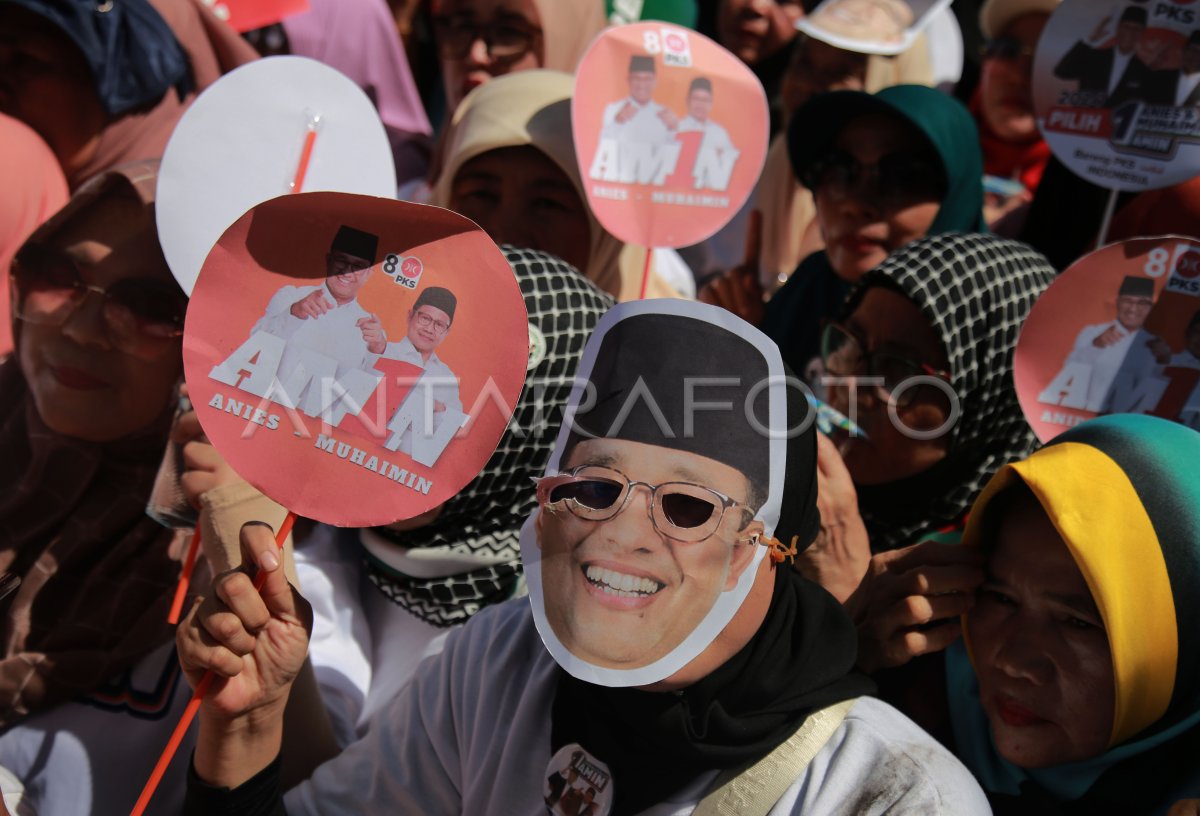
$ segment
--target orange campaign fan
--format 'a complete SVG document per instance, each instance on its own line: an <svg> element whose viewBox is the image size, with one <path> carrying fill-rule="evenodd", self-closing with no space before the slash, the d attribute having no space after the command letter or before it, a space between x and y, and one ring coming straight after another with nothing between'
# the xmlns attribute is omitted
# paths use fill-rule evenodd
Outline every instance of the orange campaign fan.
<svg viewBox="0 0 1200 816"><path fill-rule="evenodd" d="M504 255L476 224L448 210L375 197L333 192L287 194L256 205L225 231L203 263L188 309L183 346L184 368L191 401L206 436L241 477L289 511L276 539L281 546L297 514L338 527L380 526L419 515L450 500L482 470L506 429L523 386L529 354L528 318L518 283ZM211 683L211 672L200 684L132 813L142 814Z"/></svg>
<svg viewBox="0 0 1200 816"><path fill-rule="evenodd" d="M1041 441L1047 442L1063 431L1097 415L1113 413L1143 413L1177 421L1200 431L1200 243L1191 237L1168 236L1130 240L1102 248L1072 265L1039 297L1023 329L1015 353L1015 383L1022 410Z"/></svg>
<svg viewBox="0 0 1200 816"><path fill-rule="evenodd" d="M698 243L720 230L744 205L759 178L767 150L769 116L765 94L759 80L738 58L708 38L686 28L649 21L610 28L598 37L580 63L572 106L572 120L577 155L590 206L603 226L622 241L646 247L680 247Z"/></svg>
<svg viewBox="0 0 1200 816"><path fill-rule="evenodd" d="M528 351L527 319L520 290L504 255L474 223L445 209L342 193L308 193L277 198L255 207L227 230L206 260L188 311L183 352L191 399L207 436L243 478L289 510L336 526L374 526L420 515L450 499L481 470L501 437L523 383Z"/></svg>

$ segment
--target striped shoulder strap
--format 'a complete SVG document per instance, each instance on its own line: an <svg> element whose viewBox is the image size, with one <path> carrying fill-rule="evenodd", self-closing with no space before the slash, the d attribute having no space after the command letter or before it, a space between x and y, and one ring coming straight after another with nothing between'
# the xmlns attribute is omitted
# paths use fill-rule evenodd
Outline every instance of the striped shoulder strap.
<svg viewBox="0 0 1200 816"><path fill-rule="evenodd" d="M837 730L858 698L853 698L821 709L809 715L799 729L788 739L767 755L745 769L721 774L710 791L693 811L693 816L766 816Z"/></svg>

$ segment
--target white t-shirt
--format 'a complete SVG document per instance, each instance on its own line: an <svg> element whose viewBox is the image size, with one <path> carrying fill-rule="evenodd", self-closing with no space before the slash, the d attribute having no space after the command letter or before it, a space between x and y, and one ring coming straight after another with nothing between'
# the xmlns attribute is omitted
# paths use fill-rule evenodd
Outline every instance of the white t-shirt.
<svg viewBox="0 0 1200 816"><path fill-rule="evenodd" d="M357 321L372 316L355 300L339 306L323 282L316 286L284 286L270 300L263 316L253 327L253 331L263 331L287 341L276 377L282 383L286 383L298 360L296 348L310 349L337 361L337 374L340 378L348 369L370 370L378 356L370 354ZM293 316L289 310L295 303L317 290L323 291L327 301L333 308L316 318L301 319Z"/></svg>
<svg viewBox="0 0 1200 816"><path fill-rule="evenodd" d="M428 816L464 814L471 816L540 816L546 812L542 791L551 759L550 716L558 670L535 629L528 600L518 599L481 611L464 627L451 633L440 656L424 662L403 692L373 722L365 737L316 771L310 780L289 792L285 799L289 814L413 813ZM772 816L854 813L858 816L951 814L962 816L991 813L985 797L965 767L931 737L897 711L879 700L864 697L855 704L843 724L771 811ZM707 772L673 799L646 812L655 816L684 816L692 810L717 775Z"/></svg>
<svg viewBox="0 0 1200 816"><path fill-rule="evenodd" d="M360 739L371 722L401 690L425 657L440 652L450 628L438 628L411 614L386 597L367 579L359 535L370 535L369 531L341 530L320 524L294 552L296 571L304 595L313 607L314 625L309 647L309 657L340 748ZM464 571L461 564L446 565L447 574Z"/></svg>
<svg viewBox="0 0 1200 816"><path fill-rule="evenodd" d="M25 786L23 804L41 816L94 816L129 813L191 697L191 689L182 676L172 639L145 657L128 672L95 692L27 717L0 734L0 765L10 770ZM184 739L148 807L146 814L178 814L182 809L188 764L195 740L194 726Z"/></svg>

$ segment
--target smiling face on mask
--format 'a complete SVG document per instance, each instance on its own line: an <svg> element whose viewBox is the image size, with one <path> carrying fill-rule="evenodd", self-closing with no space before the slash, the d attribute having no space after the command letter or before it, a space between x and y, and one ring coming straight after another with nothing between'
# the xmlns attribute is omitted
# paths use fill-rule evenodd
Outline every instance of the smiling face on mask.
<svg viewBox="0 0 1200 816"><path fill-rule="evenodd" d="M560 642L576 657L603 668L628 669L649 665L671 653L696 629L722 593L734 589L754 554L753 535L762 531L762 522L750 521L751 486L745 476L732 467L700 455L626 440L600 439L579 442L564 463L563 471L604 478L608 484L589 488L572 484L550 493L537 522L538 546L542 553L542 581L547 619ZM720 521L699 541L682 529L673 533L672 521L685 525L715 521ZM686 494L667 495L663 487L653 499L647 485L687 484ZM579 515L608 515L590 508L604 504L617 511L609 518L593 521ZM640 484L628 489L628 495L617 493L621 476ZM737 503L724 508L711 490ZM580 512L567 505L573 501L585 505Z"/></svg>
<svg viewBox="0 0 1200 816"><path fill-rule="evenodd" d="M996 750L1006 759L1022 768L1041 768L1093 758L1107 750L1115 715L1115 685L1112 655L1105 626L1081 570L1042 507L1029 491L1021 487L1003 514L986 567L987 578L968 617L967 628L979 683L980 699L989 721Z"/></svg>

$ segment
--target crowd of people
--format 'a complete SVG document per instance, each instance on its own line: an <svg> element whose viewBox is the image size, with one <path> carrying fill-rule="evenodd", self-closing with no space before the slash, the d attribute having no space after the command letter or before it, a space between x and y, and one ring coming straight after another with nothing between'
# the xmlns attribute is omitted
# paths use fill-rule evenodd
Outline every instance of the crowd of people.
<svg viewBox="0 0 1200 816"><path fill-rule="evenodd" d="M236 0L0 0L0 360L0 792L0 813L66 816L128 812L205 673L217 676L145 812L201 814L554 814L584 816L713 814L1200 814L1200 431L1152 415L1110 413L1040 442L1017 400L1016 343L1035 303L1065 268L1103 241L1168 234L1200 238L1200 181L1118 198L1071 173L1042 138L1034 108L1034 52L1059 0L956 0L898 55L848 46L853 27L917 2L841 0L849 27L835 43L799 27L818 0L318 0L282 4L278 21L240 34L223 21ZM397 197L467 216L502 250L523 297L531 334L527 384L494 454L454 499L387 527L348 529L301 518L280 551L274 535L288 511L242 479L206 436L183 383L186 295L160 246L155 204L160 160L175 125L205 89L237 67L282 53L311 57L345 73L375 105L392 151ZM593 211L572 128L576 68L598 34L633 15L699 30L726 48L761 81L772 116L765 165L748 201L712 238L691 247L643 247L616 237ZM389 337L354 296L386 250L372 234L344 225L330 243L327 286L281 289L255 326L327 352L325 312L336 312L372 353L455 378L433 350L451 329L460 292L427 286L412 307L409 337ZM1196 106L1197 34L1177 38L1178 65L1143 64L1139 39L1152 3L1106 2L1103 21L1051 68L1109 106L1171 86L1158 104ZM167 623L191 534L147 514L166 453L203 548L178 625ZM713 82L691 82L701 116L681 107L670 129L705 128ZM696 403L693 382L736 381L721 402ZM1132 277L1115 302L1138 295L1149 309L1154 285ZM604 99L619 124L652 107ZM850 420L828 433L817 430L816 405ZM574 380L586 373L594 400L582 403ZM1185 328L1191 355L1199 345L1196 317ZM644 387L659 403L626 400Z"/></svg>

